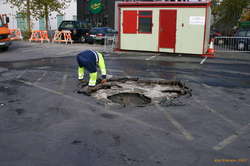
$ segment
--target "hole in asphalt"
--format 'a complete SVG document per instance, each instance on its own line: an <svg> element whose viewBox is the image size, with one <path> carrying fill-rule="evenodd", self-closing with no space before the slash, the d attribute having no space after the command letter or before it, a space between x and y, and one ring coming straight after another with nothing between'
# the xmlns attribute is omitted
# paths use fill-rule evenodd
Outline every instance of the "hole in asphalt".
<svg viewBox="0 0 250 166"><path fill-rule="evenodd" d="M117 94L116 94L106 97L110 100L115 103L122 104L120 105L127 106L143 106L148 104L151 103L151 98L148 97L142 94L136 93L119 93Z"/></svg>
<svg viewBox="0 0 250 166"><path fill-rule="evenodd" d="M179 100L184 100L178 98L181 96L192 96L191 92L192 90L179 81L161 80L141 80L138 78L127 78L129 77L113 78L113 77L109 79L108 78L107 83L103 84L99 83L94 87L90 88L87 86L89 82L81 82L78 88L77 93L81 93L90 96L94 97L100 101L102 101L106 104L118 104L125 107L128 106L142 107L151 104L160 104L164 106L182 106L186 104Z"/></svg>

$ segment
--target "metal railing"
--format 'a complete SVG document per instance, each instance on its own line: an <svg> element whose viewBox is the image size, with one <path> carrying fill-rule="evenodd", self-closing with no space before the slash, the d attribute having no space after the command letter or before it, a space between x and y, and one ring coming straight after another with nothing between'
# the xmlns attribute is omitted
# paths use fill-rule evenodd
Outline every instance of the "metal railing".
<svg viewBox="0 0 250 166"><path fill-rule="evenodd" d="M235 37L224 36L220 37L215 37L214 42L214 48L216 52L250 52L250 37Z"/></svg>
<svg viewBox="0 0 250 166"><path fill-rule="evenodd" d="M113 52L116 47L117 41L117 35L114 35L110 36L105 36L104 41L104 52Z"/></svg>

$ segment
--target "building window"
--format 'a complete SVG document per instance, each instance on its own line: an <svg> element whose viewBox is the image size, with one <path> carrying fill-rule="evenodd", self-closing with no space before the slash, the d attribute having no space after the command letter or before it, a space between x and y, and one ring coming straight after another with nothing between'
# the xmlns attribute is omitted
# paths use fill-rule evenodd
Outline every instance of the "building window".
<svg viewBox="0 0 250 166"><path fill-rule="evenodd" d="M17 14L16 18L17 24L17 28L21 30L22 31L26 31L27 29L27 22L25 18L26 17L23 17L19 14Z"/></svg>
<svg viewBox="0 0 250 166"><path fill-rule="evenodd" d="M139 21L139 27L138 29L139 33L152 33L152 11L139 11L138 19Z"/></svg>
<svg viewBox="0 0 250 166"><path fill-rule="evenodd" d="M59 27L63 20L63 15L58 15L56 16L57 20L57 29Z"/></svg>
<svg viewBox="0 0 250 166"><path fill-rule="evenodd" d="M39 21L39 30L46 30L45 23L45 18L40 18Z"/></svg>

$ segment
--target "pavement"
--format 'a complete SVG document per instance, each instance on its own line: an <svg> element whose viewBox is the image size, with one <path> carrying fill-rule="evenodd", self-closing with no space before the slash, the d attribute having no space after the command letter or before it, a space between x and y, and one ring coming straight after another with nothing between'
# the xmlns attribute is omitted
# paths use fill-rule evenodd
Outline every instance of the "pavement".
<svg viewBox="0 0 250 166"><path fill-rule="evenodd" d="M103 46L98 45L78 44L69 45L45 43L45 44L22 42L15 42L7 52L0 52L0 166L115 166L227 166L250 166L250 160L250 97L250 53L218 53L215 58L208 59L201 65L202 58L197 56L147 53L139 52L113 52L105 54L107 69L109 74L115 76L121 76L138 77L148 79L161 79L181 81L192 90L192 96L180 98L183 105L171 105L163 106L156 104L143 107L129 107L105 105L94 98L75 93L78 84L76 72L77 67L75 55L85 49L104 50Z"/></svg>

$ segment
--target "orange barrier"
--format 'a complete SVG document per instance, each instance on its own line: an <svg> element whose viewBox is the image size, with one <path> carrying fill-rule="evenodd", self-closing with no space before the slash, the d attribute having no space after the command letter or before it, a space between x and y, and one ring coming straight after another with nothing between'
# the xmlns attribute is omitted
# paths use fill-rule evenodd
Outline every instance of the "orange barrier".
<svg viewBox="0 0 250 166"><path fill-rule="evenodd" d="M50 41L48 37L48 32L46 31L37 30L33 30L31 36L29 40L30 42L33 41L41 41L42 44L43 42L44 41L50 42Z"/></svg>
<svg viewBox="0 0 250 166"><path fill-rule="evenodd" d="M23 40L22 34L20 30L18 29L9 29L10 31L10 35L11 35L10 39L13 40Z"/></svg>
<svg viewBox="0 0 250 166"><path fill-rule="evenodd" d="M53 43L56 42L60 42L58 43L65 42L67 45L69 41L72 45L73 41L71 37L71 32L69 31L65 31L65 30L63 31L56 31L54 35L53 42Z"/></svg>

